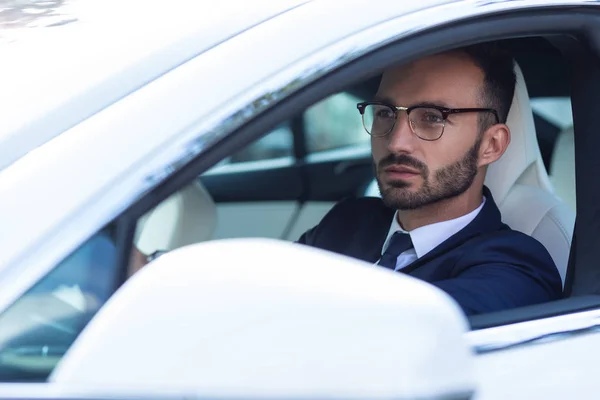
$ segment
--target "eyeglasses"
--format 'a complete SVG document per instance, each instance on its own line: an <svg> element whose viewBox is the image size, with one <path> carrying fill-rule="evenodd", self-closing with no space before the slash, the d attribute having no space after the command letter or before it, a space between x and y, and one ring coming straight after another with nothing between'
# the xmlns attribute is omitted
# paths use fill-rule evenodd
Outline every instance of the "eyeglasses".
<svg viewBox="0 0 600 400"><path fill-rule="evenodd" d="M419 105L408 107L398 107L382 102L363 102L356 105L362 117L363 125L368 134L374 137L383 137L389 134L394 129L398 116L398 111L405 111L408 117L409 125L413 133L422 140L431 141L438 140L443 134L446 122L449 115L453 114L473 112L490 112L496 117L496 123L500 123L498 114L495 109L487 108L462 108L454 109L432 105Z"/></svg>

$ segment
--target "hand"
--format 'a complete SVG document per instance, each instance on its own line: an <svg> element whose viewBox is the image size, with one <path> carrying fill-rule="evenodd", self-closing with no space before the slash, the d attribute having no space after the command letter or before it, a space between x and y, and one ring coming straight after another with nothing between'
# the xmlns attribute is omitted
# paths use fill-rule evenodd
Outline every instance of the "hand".
<svg viewBox="0 0 600 400"><path fill-rule="evenodd" d="M132 249L129 266L128 271L128 276L130 277L148 263L147 258L149 257L140 251L133 245Z"/></svg>

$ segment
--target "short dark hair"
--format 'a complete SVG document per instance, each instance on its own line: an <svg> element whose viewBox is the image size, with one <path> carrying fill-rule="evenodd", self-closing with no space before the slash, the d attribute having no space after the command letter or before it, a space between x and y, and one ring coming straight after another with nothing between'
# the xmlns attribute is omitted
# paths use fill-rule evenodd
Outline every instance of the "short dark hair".
<svg viewBox="0 0 600 400"><path fill-rule="evenodd" d="M484 73L484 86L481 95L482 107L493 108L498 112L498 116L501 123L506 123L508 115L512 102L515 90L516 80L516 75L514 69L515 62L511 53L503 46L499 43L495 42L491 42L467 46L460 49L459 50L465 53ZM485 131L490 126L496 123L494 115L483 113L480 118L480 126L481 132Z"/></svg>

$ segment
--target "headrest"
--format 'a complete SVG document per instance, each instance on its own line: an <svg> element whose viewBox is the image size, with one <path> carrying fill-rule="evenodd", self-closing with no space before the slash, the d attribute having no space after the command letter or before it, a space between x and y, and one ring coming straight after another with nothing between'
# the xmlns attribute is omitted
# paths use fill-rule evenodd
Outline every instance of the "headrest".
<svg viewBox="0 0 600 400"><path fill-rule="evenodd" d="M515 62L516 86L512 104L508 115L507 124L511 133L511 141L503 156L497 161L488 167L485 183L491 191L497 204L501 204L512 187L525 173L529 168L535 171L528 171L527 181L548 190L552 191L545 168L542 161L537 139L533 116L525 80L520 68Z"/></svg>
<svg viewBox="0 0 600 400"><path fill-rule="evenodd" d="M198 182L195 182L175 193L141 218L136 229L135 243L137 248L144 254L151 254L158 250L170 251L183 246L208 240L212 238L216 225L217 215L216 206L207 190Z"/></svg>

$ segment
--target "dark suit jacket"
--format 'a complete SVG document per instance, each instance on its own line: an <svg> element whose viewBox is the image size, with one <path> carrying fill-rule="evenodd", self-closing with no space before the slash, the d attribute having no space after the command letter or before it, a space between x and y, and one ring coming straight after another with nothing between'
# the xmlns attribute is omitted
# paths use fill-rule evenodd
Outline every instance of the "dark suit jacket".
<svg viewBox="0 0 600 400"><path fill-rule="evenodd" d="M552 259L542 244L528 235L512 230L501 222L501 215L488 189L484 188L486 203L476 218L468 225L421 258L400 271L429 282L445 291L456 300L468 315L501 310L559 299L562 293L561 278ZM391 224L395 211L385 206L380 198L359 198L341 201L329 212L317 226L308 231L299 239L300 243L320 248L374 263L380 258L382 248Z"/></svg>

